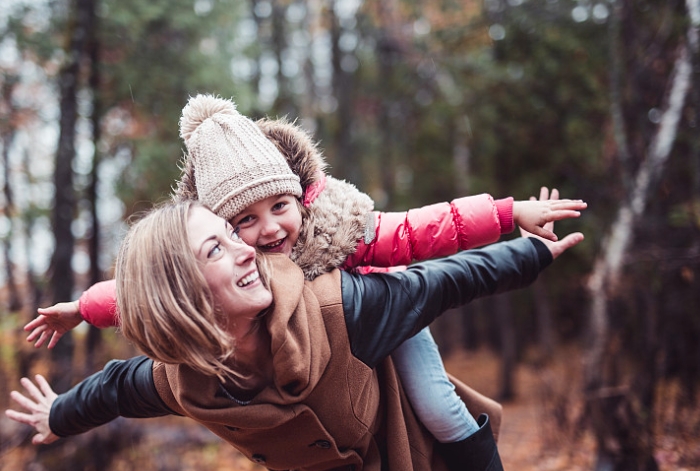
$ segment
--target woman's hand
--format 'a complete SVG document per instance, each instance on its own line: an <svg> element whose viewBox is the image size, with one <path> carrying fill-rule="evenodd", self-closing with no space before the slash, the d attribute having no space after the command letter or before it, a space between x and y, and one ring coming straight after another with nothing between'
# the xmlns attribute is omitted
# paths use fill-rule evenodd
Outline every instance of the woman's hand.
<svg viewBox="0 0 700 471"><path fill-rule="evenodd" d="M578 217L578 215L572 215L560 217L552 217L540 227L538 223L536 226L540 230L536 233L530 233L521 225L520 230L522 237L535 237L542 241L549 249L554 259L572 247L584 240L584 235L579 232L572 233L559 240L553 231L554 225L554 221L570 217ZM550 202L558 200L559 195L557 190L553 189L550 196L549 191L546 187L542 187L541 189L539 202L548 201ZM559 208L553 211L564 211L557 214L559 215L565 214L572 209L563 209ZM575 204L584 204L581 209L585 209L586 203L576 199ZM534 197L530 197L530 201L537 201ZM514 204L514 219L515 217L515 202ZM573 211L573 213L578 213L578 211ZM570 200L560 200L563 201L572 201Z"/></svg>
<svg viewBox="0 0 700 471"><path fill-rule="evenodd" d="M38 309L39 316L24 326L24 330L30 333L27 338L28 342L36 340L34 347L39 348L49 339L48 348L53 348L61 337L67 332L71 330L81 323L83 319L80 313L78 300L71 302L66 302L58 303L50 307Z"/></svg>
<svg viewBox="0 0 700 471"><path fill-rule="evenodd" d="M22 378L20 382L26 390L30 397L28 397L16 391L12 391L10 395L12 399L28 412L21 412L9 409L5 411L7 417L18 422L32 426L38 432L32 439L32 443L36 445L43 444L49 444L60 438L52 432L49 426L49 416L52 405L57 396L43 376L37 374L35 378L36 385L27 378Z"/></svg>
<svg viewBox="0 0 700 471"><path fill-rule="evenodd" d="M552 189L550 198L548 187L542 187L539 201L533 197L528 201L517 201L513 203L513 219L515 224L522 230L548 240L557 241L557 236L552 230L554 221L570 218L576 218L580 216L580 211L586 209L587 204L581 200L559 199L559 193L557 189Z"/></svg>

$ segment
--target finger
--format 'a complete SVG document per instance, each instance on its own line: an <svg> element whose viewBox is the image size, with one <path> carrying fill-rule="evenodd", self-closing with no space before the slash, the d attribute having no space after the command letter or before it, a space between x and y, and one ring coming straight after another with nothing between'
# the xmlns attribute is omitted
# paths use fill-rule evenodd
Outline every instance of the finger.
<svg viewBox="0 0 700 471"><path fill-rule="evenodd" d="M550 199L553 200L558 200L559 198L559 193L558 189L554 188L551 191Z"/></svg>
<svg viewBox="0 0 700 471"><path fill-rule="evenodd" d="M49 444L54 442L59 439L58 438L57 436L53 436L52 437L50 433L37 433L32 439L32 443L35 445Z"/></svg>
<svg viewBox="0 0 700 471"><path fill-rule="evenodd" d="M34 422L33 418L31 415L13 410L9 409L5 411L5 415L9 418L15 421L29 425L33 426Z"/></svg>
<svg viewBox="0 0 700 471"><path fill-rule="evenodd" d="M540 195L539 199L542 201L550 199L549 198L549 191L547 187L541 187L540 191Z"/></svg>
<svg viewBox="0 0 700 471"><path fill-rule="evenodd" d="M32 412L36 410L36 404L28 398L22 394L16 391L12 391L10 394L10 398L16 402L20 406L28 411L32 411Z"/></svg>
<svg viewBox="0 0 700 471"><path fill-rule="evenodd" d="M38 403L44 402L45 397L32 381L27 378L23 378L19 381L27 391L32 398Z"/></svg>
<svg viewBox="0 0 700 471"><path fill-rule="evenodd" d="M582 214L578 211L572 210L556 210L558 211L553 211L548 214L546 218L549 222L553 221L557 221L570 218L578 218Z"/></svg>
<svg viewBox="0 0 700 471"><path fill-rule="evenodd" d="M54 305L46 308L38 308L37 311L40 314L46 316L57 315L59 310L59 304Z"/></svg>
<svg viewBox="0 0 700 471"><path fill-rule="evenodd" d="M555 233L543 227L538 226L534 226L536 227L533 227L531 232L535 235L546 239L555 242L559 239L558 238Z"/></svg>
<svg viewBox="0 0 700 471"><path fill-rule="evenodd" d="M584 236L581 232L576 232L566 236L557 243L560 249L559 254L573 247L578 244L584 240Z"/></svg>
<svg viewBox="0 0 700 471"><path fill-rule="evenodd" d="M550 200L550 208L555 209L583 209L587 208L587 203L581 200L574 200L566 199L564 200Z"/></svg>
<svg viewBox="0 0 700 471"><path fill-rule="evenodd" d="M37 337L48 327L46 326L39 326L34 329L27 337L27 341L30 342L34 340Z"/></svg>
<svg viewBox="0 0 700 471"><path fill-rule="evenodd" d="M37 341L34 345L35 348L39 348L40 347L44 344L48 337L48 334L46 330L44 330L41 334L40 338Z"/></svg>
<svg viewBox="0 0 700 471"><path fill-rule="evenodd" d="M35 380L38 385L44 396L44 397L49 398L56 395L56 394L52 389L47 380L42 375L38 374L35 376Z"/></svg>
<svg viewBox="0 0 700 471"><path fill-rule="evenodd" d="M59 332L55 331L54 332L47 347L49 349L53 349L58 342L59 340L62 336Z"/></svg>
<svg viewBox="0 0 700 471"><path fill-rule="evenodd" d="M23 330L28 331L35 329L41 326L45 323L45 316L41 315L39 316L28 323L23 327Z"/></svg>

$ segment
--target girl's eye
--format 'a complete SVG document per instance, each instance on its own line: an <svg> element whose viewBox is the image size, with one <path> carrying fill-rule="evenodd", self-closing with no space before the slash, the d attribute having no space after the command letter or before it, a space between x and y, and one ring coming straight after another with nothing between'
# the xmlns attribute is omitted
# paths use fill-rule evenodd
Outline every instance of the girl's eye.
<svg viewBox="0 0 700 471"><path fill-rule="evenodd" d="M237 222L237 225L243 225L251 222L252 220L252 216L246 216L242 218Z"/></svg>
<svg viewBox="0 0 700 471"><path fill-rule="evenodd" d="M273 211L279 211L283 209L286 205L288 203L284 202L278 202L272 207Z"/></svg>

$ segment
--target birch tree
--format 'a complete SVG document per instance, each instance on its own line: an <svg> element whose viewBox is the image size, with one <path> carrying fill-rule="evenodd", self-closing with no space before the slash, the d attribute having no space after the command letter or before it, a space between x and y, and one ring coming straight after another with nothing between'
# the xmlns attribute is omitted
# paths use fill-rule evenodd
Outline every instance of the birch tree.
<svg viewBox="0 0 700 471"><path fill-rule="evenodd" d="M630 182L627 196L622 202L606 236L600 253L595 260L587 285L590 298L590 343L585 364L585 390L588 400L588 411L597 437L598 457L596 469L601 470L633 469L648 470L658 469L653 457L652 450L644 430L634 430L641 418L637 417L629 395L635 393L615 382L616 378L604 376L604 372L609 370L608 362L612 360L606 356L611 340L610 325L611 321L610 302L616 295L623 272L625 259L633 242L638 223L665 168L676 138L684 107L692 82L691 49L697 50L698 18L698 0L686 0L691 20L686 40L678 46L674 66L670 75L658 125L645 153L644 158ZM619 90L614 77L612 88L612 118L618 153L628 158L627 136L622 118ZM620 14L620 5L615 5L616 13ZM618 54L613 52L613 64Z"/></svg>

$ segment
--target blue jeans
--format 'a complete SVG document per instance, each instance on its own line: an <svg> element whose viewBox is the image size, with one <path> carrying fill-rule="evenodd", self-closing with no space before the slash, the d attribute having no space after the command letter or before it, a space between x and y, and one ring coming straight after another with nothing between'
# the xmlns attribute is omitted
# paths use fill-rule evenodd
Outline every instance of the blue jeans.
<svg viewBox="0 0 700 471"><path fill-rule="evenodd" d="M476 422L461 399L456 393L454 385L448 379L437 345L432 336L428 326L413 337L407 340L392 353L392 358L408 398L417 416L439 442L448 443L459 441L475 433L479 428Z"/></svg>

